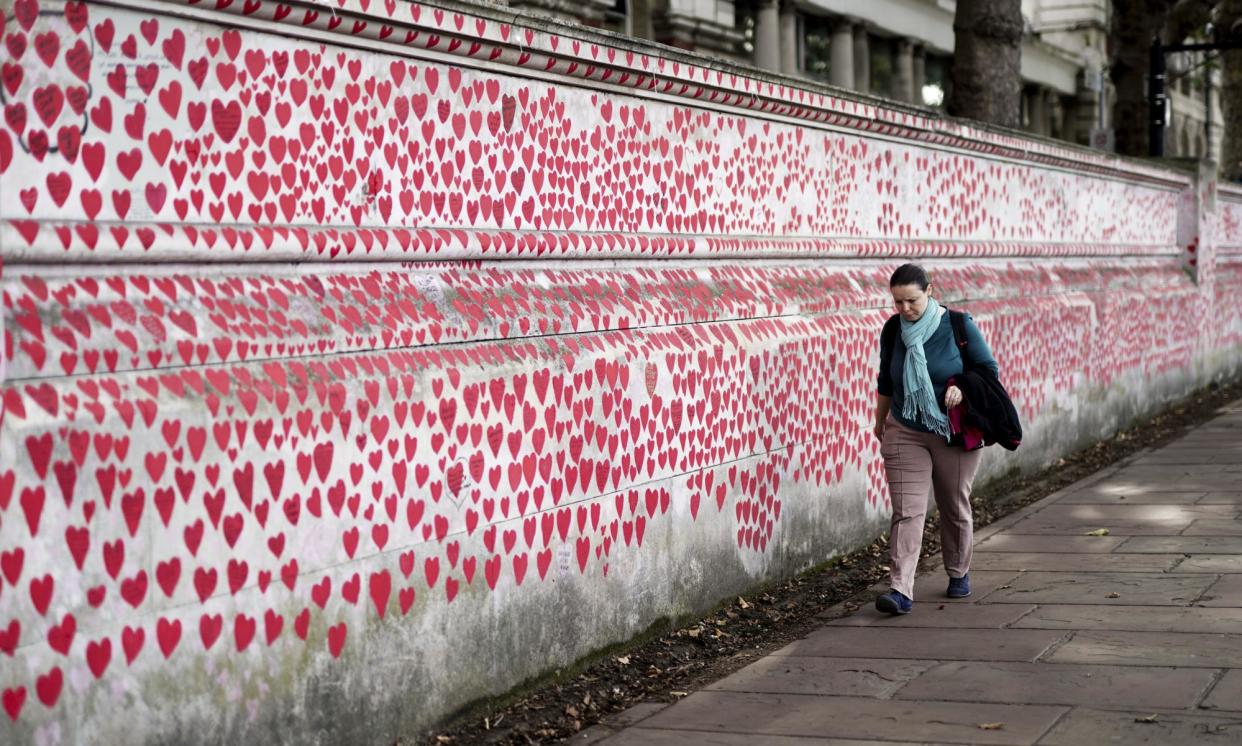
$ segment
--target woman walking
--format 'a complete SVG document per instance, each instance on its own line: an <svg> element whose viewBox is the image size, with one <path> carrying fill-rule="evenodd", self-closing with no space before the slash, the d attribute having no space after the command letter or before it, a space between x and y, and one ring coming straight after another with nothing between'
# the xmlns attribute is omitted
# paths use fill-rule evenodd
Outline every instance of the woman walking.
<svg viewBox="0 0 1242 746"><path fill-rule="evenodd" d="M890 546L890 591L876 598L876 609L889 614L909 614L913 605L913 587L926 514L928 494L933 488L939 512L943 562L949 577L947 596L960 599L970 595L969 574L973 540L971 486L982 455L982 449L967 450L950 442L953 429L948 411L964 402L961 389L949 381L967 368L987 369L994 378L999 371L991 352L971 317L963 313L964 340L957 340L948 310L930 296L931 286L925 271L918 265L904 264L891 275L890 288L897 314L889 320L881 337L881 354L874 433L879 440L892 502Z"/></svg>

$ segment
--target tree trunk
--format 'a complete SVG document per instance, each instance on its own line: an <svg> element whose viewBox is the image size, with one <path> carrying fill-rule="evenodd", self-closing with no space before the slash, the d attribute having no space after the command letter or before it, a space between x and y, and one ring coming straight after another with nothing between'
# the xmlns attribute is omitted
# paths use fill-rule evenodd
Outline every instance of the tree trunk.
<svg viewBox="0 0 1242 746"><path fill-rule="evenodd" d="M1023 29L1020 0L957 0L954 23L955 45L952 69L952 92L948 109L950 114L1014 128L1021 127L1021 109L1020 46Z"/></svg>
<svg viewBox="0 0 1242 746"><path fill-rule="evenodd" d="M1149 115L1146 95L1151 42L1164 27L1174 1L1168 0L1113 0L1113 9L1109 32L1110 76L1114 86L1116 98L1113 110L1113 122L1117 153L1125 155L1148 156L1148 131Z"/></svg>
<svg viewBox="0 0 1242 746"><path fill-rule="evenodd" d="M1224 122L1221 152L1219 156L1221 178L1231 181L1242 181L1242 50L1226 50L1221 53L1221 88L1220 92L1221 112ZM1219 7L1215 26L1217 42L1233 41L1242 43L1242 0L1225 0Z"/></svg>

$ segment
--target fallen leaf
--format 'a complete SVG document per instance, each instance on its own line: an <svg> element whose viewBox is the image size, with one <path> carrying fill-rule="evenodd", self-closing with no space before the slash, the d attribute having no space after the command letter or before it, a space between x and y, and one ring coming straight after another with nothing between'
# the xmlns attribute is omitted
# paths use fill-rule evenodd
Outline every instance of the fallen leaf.
<svg viewBox="0 0 1242 746"><path fill-rule="evenodd" d="M1113 599L1120 598L1120 594L1115 592L1111 592L1106 595L1106 598Z"/></svg>
<svg viewBox="0 0 1242 746"><path fill-rule="evenodd" d="M1134 721L1135 723L1153 724L1158 721L1159 715L1157 714L1153 714L1145 717L1136 717Z"/></svg>
<svg viewBox="0 0 1242 746"><path fill-rule="evenodd" d="M750 605L743 597L739 596L738 599L738 604L742 609L746 609L750 608Z"/></svg>
<svg viewBox="0 0 1242 746"><path fill-rule="evenodd" d="M1087 536L1096 536L1098 537L1107 536L1111 533L1108 528L1101 528L1086 533Z"/></svg>
<svg viewBox="0 0 1242 746"><path fill-rule="evenodd" d="M626 666L630 664L630 658L627 656L623 656L616 658L616 662L623 666Z"/></svg>
<svg viewBox="0 0 1242 746"><path fill-rule="evenodd" d="M997 722L995 723L982 723L978 724L978 728L982 730L1000 730L1006 727L1004 723Z"/></svg>

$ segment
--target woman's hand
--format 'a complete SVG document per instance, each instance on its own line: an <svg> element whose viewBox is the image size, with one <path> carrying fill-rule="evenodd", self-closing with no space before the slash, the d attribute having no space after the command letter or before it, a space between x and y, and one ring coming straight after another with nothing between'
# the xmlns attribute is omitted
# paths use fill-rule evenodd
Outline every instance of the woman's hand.
<svg viewBox="0 0 1242 746"><path fill-rule="evenodd" d="M963 399L962 391L957 386L949 386L946 391L944 401L947 408L951 408L961 403Z"/></svg>
<svg viewBox="0 0 1242 746"><path fill-rule="evenodd" d="M873 431L878 440L882 441L885 428L885 423L891 408L891 397L880 394L877 394L875 417L875 425Z"/></svg>

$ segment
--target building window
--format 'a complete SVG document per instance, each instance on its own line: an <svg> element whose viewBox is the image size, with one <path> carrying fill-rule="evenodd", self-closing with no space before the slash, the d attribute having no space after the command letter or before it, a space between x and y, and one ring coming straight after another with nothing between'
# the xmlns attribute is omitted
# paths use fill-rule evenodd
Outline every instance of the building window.
<svg viewBox="0 0 1242 746"><path fill-rule="evenodd" d="M755 48L755 39L757 20L757 11L754 0L737 0L734 11L735 27L742 37L742 41L738 45L741 56L753 60Z"/></svg>
<svg viewBox="0 0 1242 746"><path fill-rule="evenodd" d="M627 19L627 0L615 0L614 4L612 8L603 10L601 22L598 27L617 33L624 34L630 34Z"/></svg>
<svg viewBox="0 0 1242 746"><path fill-rule="evenodd" d="M924 84L921 92L923 105L944 109L947 97L949 74L951 62L950 58L928 54L925 59L924 72Z"/></svg>
<svg viewBox="0 0 1242 746"><path fill-rule="evenodd" d="M872 36L869 43L870 61L870 73L871 93L878 96L892 98L893 94L895 73L895 48L894 39Z"/></svg>
<svg viewBox="0 0 1242 746"><path fill-rule="evenodd" d="M824 82L829 81L830 65L830 52L832 28L827 17L807 15L802 18L802 45L804 72L810 78Z"/></svg>

